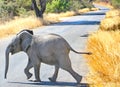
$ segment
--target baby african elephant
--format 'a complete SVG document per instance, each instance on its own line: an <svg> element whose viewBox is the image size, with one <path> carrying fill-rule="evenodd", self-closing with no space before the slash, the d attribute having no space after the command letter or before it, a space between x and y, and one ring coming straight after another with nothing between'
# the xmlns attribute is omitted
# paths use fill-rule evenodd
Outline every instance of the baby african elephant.
<svg viewBox="0 0 120 87"><path fill-rule="evenodd" d="M76 53L81 54L92 54L89 52L78 52L71 48L71 47L65 39L58 35L54 34L38 35L34 35L29 32L25 30L20 32L16 35L16 36L8 46L6 50L6 62L5 73L5 77L6 79L9 65L9 53L14 54L18 52L22 51L26 52L29 58L28 64L27 65L24 71L27 77L27 79L31 78L32 74L28 71L33 67L34 67L35 75L35 81L42 81L40 80L39 71L41 63L42 62L50 65L54 65L55 67L55 71L52 77L48 79L51 80L49 81L55 82L58 75L59 68L61 68L67 71L74 77L78 84L79 83L81 82L82 76L81 76L73 70L71 66L71 62L69 58L69 54L70 50Z"/></svg>

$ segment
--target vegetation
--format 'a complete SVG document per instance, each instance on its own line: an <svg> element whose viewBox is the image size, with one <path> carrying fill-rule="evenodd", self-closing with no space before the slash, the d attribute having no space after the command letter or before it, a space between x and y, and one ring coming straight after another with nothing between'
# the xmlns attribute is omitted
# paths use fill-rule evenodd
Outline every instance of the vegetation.
<svg viewBox="0 0 120 87"><path fill-rule="evenodd" d="M120 38L119 40L120 34L120 17L117 15L115 14L119 14L119 10L112 10L106 13L106 18L102 20L101 24L100 25L100 29L98 31L91 34L88 39L87 46L87 50L93 53L92 55L88 56L86 55L85 57L88 63L90 70L89 74L87 78L87 80L91 86L92 87L120 87Z"/></svg>
<svg viewBox="0 0 120 87"><path fill-rule="evenodd" d="M100 30L105 30L109 31L114 30L115 31L116 30L120 30L120 10L119 9L115 9L113 10L112 10L106 13L106 18L102 20L100 26Z"/></svg>
<svg viewBox="0 0 120 87"><path fill-rule="evenodd" d="M85 56L87 60L90 70L90 72L87 78L87 80L91 86L92 87L120 87L120 52L119 54L120 50L120 42L119 44L120 40L119 38L120 36L120 31L99 31L95 33L90 36L88 40L87 47L88 50L93 53L93 54L89 56Z"/></svg>
<svg viewBox="0 0 120 87"><path fill-rule="evenodd" d="M113 6L115 7L113 8L120 8L120 0L93 0L99 2L103 2L111 4Z"/></svg>
<svg viewBox="0 0 120 87"><path fill-rule="evenodd" d="M59 13L52 13L44 14L44 18L42 19L34 17L36 16L21 17L15 17L14 20L8 21L10 22L5 22L5 23L0 25L0 38L15 34L20 31L24 29L34 29L34 28L50 24L59 22L61 17L65 17L72 16L83 13L93 10L99 10L95 8L90 9L86 8L84 9L78 10L77 12L75 11L70 11Z"/></svg>
<svg viewBox="0 0 120 87"><path fill-rule="evenodd" d="M120 8L120 0L111 0L111 4L116 8Z"/></svg>
<svg viewBox="0 0 120 87"><path fill-rule="evenodd" d="M40 22L40 19L37 18L33 16L30 16L26 18L17 18L9 22L7 22L3 24L0 25L0 36L1 38L4 37L15 34L19 31L21 31L23 29L29 29L43 25L42 19Z"/></svg>
<svg viewBox="0 0 120 87"><path fill-rule="evenodd" d="M71 0L62 0L62 3L61 0L47 0L47 8L46 13L44 15L43 19L37 18L35 18L35 12L37 17L37 14L39 17L39 12L43 11L42 10L42 6L38 4L41 4L42 2L40 1L46 1L46 0L14 0L0 0L0 33L0 37L8 36L16 33L23 29L30 29L41 26L53 23L59 22L61 20L58 18L62 17L66 17L75 15L90 11L91 10L98 10L95 8L88 9L90 8L81 9L79 8L87 7L89 3L87 3L87 0L84 0L84 3L83 0L75 0L77 1ZM34 14L33 8L34 7L35 10L36 9ZM30 5L33 3L33 7ZM50 13L50 12L54 12L55 13ZM38 10L38 15L37 13Z"/></svg>
<svg viewBox="0 0 120 87"><path fill-rule="evenodd" d="M36 13L38 9L38 13L44 12L45 9L43 5L45 4L43 4L41 7L41 3L44 1L48 4L44 5L46 6L46 11L47 13L52 12L58 13L63 12L65 12L69 10L71 11L74 10L74 11L82 8L87 8L85 7L89 8L93 7L92 3L90 3L88 2L95 1L102 1L107 2L113 5L114 7L119 8L120 6L120 0L47 0L48 1L46 2L46 0L29 0L25 1L27 0L0 0L0 20L2 21L6 20L5 21L10 19L13 18L15 17L13 16L24 16L35 15L33 11L33 6L34 8L35 10L35 6L37 6L35 11ZM33 2L33 5L32 4ZM37 16L37 13L36 14Z"/></svg>
<svg viewBox="0 0 120 87"><path fill-rule="evenodd" d="M35 11L37 17L41 15L38 13L42 13L42 15L45 9L46 9L47 14L48 12L52 12L57 13L64 12L70 10L77 10L81 8L90 7L92 7L91 3L90 6L88 2L87 4L87 0L81 1L83 0L74 0L76 1L72 0L47 0L48 1L47 4L47 8L46 5L46 0L27 0L28 1L24 0L0 0L0 19L3 20L7 20L13 18L15 17L13 16L25 16L34 15L33 13L33 9L34 7Z"/></svg>
<svg viewBox="0 0 120 87"><path fill-rule="evenodd" d="M113 9L109 11L108 11L105 16L107 18L112 18L118 16L120 16L120 9Z"/></svg>
<svg viewBox="0 0 120 87"><path fill-rule="evenodd" d="M47 11L47 13L50 12L54 13L52 12L57 13L69 11L73 10L71 11L75 10L74 11L79 9L86 8L91 8L94 6L90 3L88 3L88 0L83 0L85 1L81 0L52 0L52 1L47 3L46 13Z"/></svg>
<svg viewBox="0 0 120 87"><path fill-rule="evenodd" d="M69 10L70 6L70 2L66 0L52 0L52 1L47 3L47 5L46 12L49 13L47 12L52 12L53 13L54 12L59 13L63 11L64 12L68 10Z"/></svg>
<svg viewBox="0 0 120 87"><path fill-rule="evenodd" d="M13 18L15 16L28 15L30 14L30 12L31 6L30 8L31 2L30 1L32 0L26 0L28 1L24 0L15 0L17 1L13 0L0 0L0 19L3 20L7 20Z"/></svg>

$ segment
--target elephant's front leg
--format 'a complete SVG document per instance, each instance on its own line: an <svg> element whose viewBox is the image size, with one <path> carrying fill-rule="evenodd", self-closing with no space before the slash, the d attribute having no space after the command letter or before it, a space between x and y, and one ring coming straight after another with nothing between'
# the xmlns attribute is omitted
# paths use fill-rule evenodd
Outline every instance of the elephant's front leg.
<svg viewBox="0 0 120 87"><path fill-rule="evenodd" d="M24 70L25 73L27 77L27 79L30 79L32 75L29 71L33 66L30 59L28 59L28 63L25 69Z"/></svg>
<svg viewBox="0 0 120 87"><path fill-rule="evenodd" d="M52 77L51 77L48 79L52 82L56 82L57 77L58 75L59 67L57 66L55 66L55 71Z"/></svg>

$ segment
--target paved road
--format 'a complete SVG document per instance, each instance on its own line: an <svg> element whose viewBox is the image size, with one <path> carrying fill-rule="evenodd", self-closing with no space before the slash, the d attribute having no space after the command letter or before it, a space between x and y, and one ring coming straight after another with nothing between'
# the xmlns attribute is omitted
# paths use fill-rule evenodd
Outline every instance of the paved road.
<svg viewBox="0 0 120 87"><path fill-rule="evenodd" d="M10 42L11 38L12 37L8 38L7 38L0 41L0 87L75 87L76 84L75 81L71 75L67 72L63 70L60 70L59 75L57 81L58 81L57 83L53 83L49 82L48 77L52 76L54 69L54 68L55 67L43 64L42 63L41 70L41 74L40 72L42 83L38 83L27 81L24 73L24 69L27 63L27 56L25 53L21 52L10 57L10 66L9 68L7 80L4 79L4 75L5 59L4 53L7 45ZM100 6L101 10L93 12L90 12L83 15L75 16L63 19L64 20L60 23L52 25L41 27L35 30L34 29L35 34L48 33L56 33L64 37L74 49L80 51L85 50L86 42L88 34L89 33L94 31L98 29L100 21L104 18L105 12L109 10L106 8L101 7ZM72 64L72 66L76 72L85 77L89 70L86 64L86 62L82 55L79 55L72 52L70 52L70 56ZM82 87L87 87L85 86L86 84L84 78L82 81ZM31 69L31 72L33 72L33 69ZM34 79L34 75L33 77L30 79Z"/></svg>

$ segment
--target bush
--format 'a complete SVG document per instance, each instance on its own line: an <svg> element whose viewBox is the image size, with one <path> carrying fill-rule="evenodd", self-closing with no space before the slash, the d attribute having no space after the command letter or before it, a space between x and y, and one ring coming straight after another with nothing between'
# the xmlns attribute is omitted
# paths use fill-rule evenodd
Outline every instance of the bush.
<svg viewBox="0 0 120 87"><path fill-rule="evenodd" d="M116 8L120 8L120 0L95 0L93 1L99 2L103 2L108 3L115 7Z"/></svg>
<svg viewBox="0 0 120 87"><path fill-rule="evenodd" d="M14 16L27 16L25 15L30 16L28 15L33 14L33 11L31 11L31 0L0 0L0 19L4 20L8 20L9 19L14 18ZM79 9L87 7L91 7L92 5L87 2L89 0L48 0L46 10L47 14L49 12L54 12L58 13L63 12L74 10L75 11ZM40 7L38 3L39 9ZM36 1L39 2L39 0Z"/></svg>
<svg viewBox="0 0 120 87"><path fill-rule="evenodd" d="M77 0L75 1L71 1L70 4L71 2L70 10L77 10L81 8L85 8L85 7L84 3Z"/></svg>
<svg viewBox="0 0 120 87"><path fill-rule="evenodd" d="M0 11L1 15L0 13L0 18L4 19L4 18L8 17L7 18L12 16L12 15L16 13L12 12L16 10L14 9L15 7L13 3L9 2L10 3L5 3L5 1L0 1Z"/></svg>
<svg viewBox="0 0 120 87"><path fill-rule="evenodd" d="M31 0L26 0L28 1L24 0L15 0L17 1L13 0L8 1L4 0L0 0L0 18L4 19L5 17L5 19L12 18L15 16L21 16L19 15L27 13L28 10L30 10L31 2Z"/></svg>
<svg viewBox="0 0 120 87"><path fill-rule="evenodd" d="M94 6L92 4L87 2L87 0L82 1L84 0L81 1L79 0L51 0L53 1L48 1L46 9L47 14L49 12L53 13L54 11L56 13L65 12L69 10L71 11L72 10L76 11L77 10L83 8L91 8Z"/></svg>
<svg viewBox="0 0 120 87"><path fill-rule="evenodd" d="M112 5L116 8L120 8L120 0L111 0Z"/></svg>
<svg viewBox="0 0 120 87"><path fill-rule="evenodd" d="M52 1L47 3L46 13L47 12L52 12L50 13L57 12L55 13L64 12L68 10L69 10L70 6L70 2L69 2L65 0L52 0Z"/></svg>

